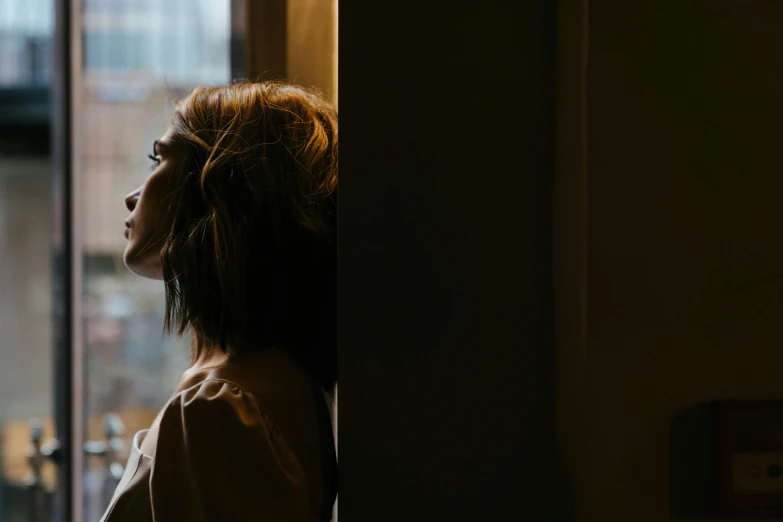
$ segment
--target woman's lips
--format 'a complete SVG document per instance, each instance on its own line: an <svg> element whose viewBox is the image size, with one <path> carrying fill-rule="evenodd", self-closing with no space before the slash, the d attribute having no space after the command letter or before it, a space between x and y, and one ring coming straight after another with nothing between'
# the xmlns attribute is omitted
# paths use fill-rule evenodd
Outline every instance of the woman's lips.
<svg viewBox="0 0 783 522"><path fill-rule="evenodd" d="M129 234L130 228L126 228L124 232L124 235L127 240L129 238Z"/></svg>

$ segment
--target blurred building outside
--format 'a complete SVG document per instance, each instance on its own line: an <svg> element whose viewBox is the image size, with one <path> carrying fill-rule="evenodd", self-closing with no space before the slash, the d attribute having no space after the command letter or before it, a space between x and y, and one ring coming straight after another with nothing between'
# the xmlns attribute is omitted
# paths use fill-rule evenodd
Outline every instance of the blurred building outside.
<svg viewBox="0 0 783 522"><path fill-rule="evenodd" d="M135 430L144 428L145 412L155 413L170 395L186 364L187 341L162 336L163 284L133 276L123 265L125 207L123 198L148 177L152 142L165 132L174 102L197 85L224 84L230 82L230 0L84 0L82 4L83 53L78 92L74 92L77 113L75 164L79 167L80 233L83 252L83 330L86 377L84 406L88 417L88 438L101 438L99 418L107 412L127 412L127 443ZM52 418L52 244L53 194L51 165L46 134L49 123L49 94L52 80L51 51L54 11L53 0L0 0L0 246L4 254L0 267L0 433L18 430L30 417ZM29 470L18 440L12 443L1 437L0 480L19 485ZM87 509L88 520L93 520L101 505ZM0 520L13 520L3 516L3 500L0 492Z"/></svg>

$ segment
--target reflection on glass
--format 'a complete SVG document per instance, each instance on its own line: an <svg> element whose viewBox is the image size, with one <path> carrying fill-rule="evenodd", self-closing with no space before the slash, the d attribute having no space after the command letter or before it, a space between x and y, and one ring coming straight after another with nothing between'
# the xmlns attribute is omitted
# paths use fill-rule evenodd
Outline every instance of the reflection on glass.
<svg viewBox="0 0 783 522"><path fill-rule="evenodd" d="M162 336L163 284L134 276L123 266L125 206L123 196L142 184L149 173L149 154L153 141L166 131L174 101L197 85L224 84L230 82L230 1L222 0L85 0L83 6L83 70L77 99L80 149L76 161L82 182L81 215L84 281L83 290L86 436L92 441L105 441L113 436L125 444L117 455L105 453L88 458L84 481L86 522L98 521L117 482L110 470L112 460L124 463L133 433L148 426L173 391L187 363L187 341ZM121 423L111 423L110 413L116 413Z"/></svg>

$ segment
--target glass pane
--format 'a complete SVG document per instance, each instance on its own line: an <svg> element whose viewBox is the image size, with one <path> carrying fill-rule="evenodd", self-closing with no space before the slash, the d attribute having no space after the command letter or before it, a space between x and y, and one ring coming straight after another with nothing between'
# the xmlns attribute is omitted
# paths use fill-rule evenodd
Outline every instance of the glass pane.
<svg viewBox="0 0 783 522"><path fill-rule="evenodd" d="M123 265L125 205L124 196L142 184L148 175L153 141L165 132L175 101L195 86L230 83L230 0L83 0L83 67L76 97L79 150L74 152L82 181L80 221L83 253L85 410L85 434L90 441L105 441L113 431L124 444L119 454L88 457L84 477L84 521L98 522L117 483L111 471L111 462L124 463L134 432L148 427L159 410L170 397L187 363L187 341L163 336L163 283L140 278L130 273ZM101 449L98 444L87 449Z"/></svg>
<svg viewBox="0 0 783 522"><path fill-rule="evenodd" d="M0 262L0 521L9 522L32 520L32 509L46 510L56 479L54 465L46 463L39 474L34 474L27 457L31 437L30 418L40 418L44 441L54 436L52 379L53 373L53 253L52 247L53 193L50 148L49 82L51 74L49 51L53 33L53 0L0 0L0 251L2 255ZM39 483L43 486L42 500L32 505L33 494Z"/></svg>

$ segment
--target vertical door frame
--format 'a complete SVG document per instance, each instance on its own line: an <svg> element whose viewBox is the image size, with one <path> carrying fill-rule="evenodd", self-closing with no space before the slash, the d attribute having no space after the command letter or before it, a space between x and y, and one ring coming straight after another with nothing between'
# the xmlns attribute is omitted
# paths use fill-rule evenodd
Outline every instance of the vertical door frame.
<svg viewBox="0 0 783 522"><path fill-rule="evenodd" d="M54 415L61 449L58 466L57 489L55 499L56 520L67 522L79 521L83 519L82 491L83 452L77 449L83 439L83 345L81 341L81 287L82 265L81 260L79 187L76 121L79 102L78 73L81 69L81 12L82 0L55 0L55 27L53 40L52 127L54 206L53 228L54 284L53 308L54 312Z"/></svg>
<svg viewBox="0 0 783 522"><path fill-rule="evenodd" d="M245 22L247 27L253 27L254 31L245 31L246 74L248 78L253 81L285 78L287 74L287 20L288 0L245 0Z"/></svg>
<svg viewBox="0 0 783 522"><path fill-rule="evenodd" d="M248 7L246 2L254 0L230 0L230 68L231 80L247 78L247 48L246 15Z"/></svg>
<svg viewBox="0 0 783 522"><path fill-rule="evenodd" d="M587 85L589 70L590 28L590 0L558 0L557 89L556 112L556 138L553 228L553 257L554 335L558 379L557 390L558 399L557 412L558 431L568 469L584 470L583 464L586 445L585 428L589 423L584 405L584 393L588 387L589 355L587 351L588 327L588 211L589 207L588 178L588 125ZM578 488L572 492L579 503Z"/></svg>

